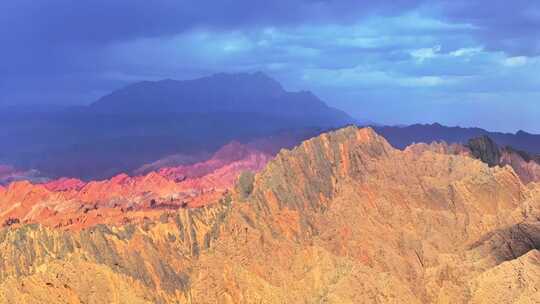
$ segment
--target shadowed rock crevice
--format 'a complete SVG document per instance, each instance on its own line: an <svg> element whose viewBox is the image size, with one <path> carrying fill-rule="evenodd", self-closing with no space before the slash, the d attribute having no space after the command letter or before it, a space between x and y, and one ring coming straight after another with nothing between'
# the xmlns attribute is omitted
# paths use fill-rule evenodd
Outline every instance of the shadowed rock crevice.
<svg viewBox="0 0 540 304"><path fill-rule="evenodd" d="M471 245L471 250L487 257L493 258L496 264L497 264L519 258L532 250L540 250L540 222L536 221L534 222L524 222L491 232L484 236L477 242Z"/></svg>
<svg viewBox="0 0 540 304"><path fill-rule="evenodd" d="M488 136L485 135L480 137L474 138L469 140L467 146L471 151L473 156L488 164L491 167L499 165L501 156L500 150L497 144Z"/></svg>

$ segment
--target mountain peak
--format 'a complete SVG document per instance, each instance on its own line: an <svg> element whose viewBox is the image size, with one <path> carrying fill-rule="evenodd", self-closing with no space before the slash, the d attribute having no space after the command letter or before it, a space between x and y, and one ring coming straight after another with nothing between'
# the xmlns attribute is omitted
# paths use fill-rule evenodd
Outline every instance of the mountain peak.
<svg viewBox="0 0 540 304"><path fill-rule="evenodd" d="M360 144L376 144L381 145L390 146L386 139L376 133L373 128L369 127L364 127L360 128L354 125L350 125L343 128L327 133L320 135L324 138L325 137L330 138L331 144L341 144L345 142Z"/></svg>
<svg viewBox="0 0 540 304"><path fill-rule="evenodd" d="M328 106L313 94L309 92L291 92L285 91L279 82L262 72L252 73L220 73L198 79L178 81L174 80L148 81L137 83L111 93L103 97L91 105L92 110L101 113L112 113L116 114L135 113L141 114L152 113L177 113L248 113L289 120L294 119L294 125L307 127L320 126L329 126L336 127L353 121L348 115L343 112Z"/></svg>
<svg viewBox="0 0 540 304"><path fill-rule="evenodd" d="M312 202L320 201L321 197L330 197L336 185L331 180L354 178L362 179L368 173L358 168L359 164L369 163L377 159L383 159L392 153L393 149L388 142L371 128L359 128L352 125L338 130L325 133L305 141L300 145L291 150L282 150L273 161L269 163L256 180L264 184L256 187L260 189L272 188L275 193L290 192L296 195L288 195L285 204L297 205L296 199L289 200L288 198L301 197L301 201ZM301 179L302 185L299 189L305 187L305 192L300 194L294 186Z"/></svg>

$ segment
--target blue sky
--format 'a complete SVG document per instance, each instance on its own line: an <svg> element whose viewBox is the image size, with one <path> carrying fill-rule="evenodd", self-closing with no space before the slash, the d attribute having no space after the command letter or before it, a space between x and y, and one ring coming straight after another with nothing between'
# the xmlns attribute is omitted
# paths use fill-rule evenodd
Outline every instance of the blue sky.
<svg viewBox="0 0 540 304"><path fill-rule="evenodd" d="M540 132L540 1L442 1L400 0L396 1L308 0L297 1L215 0L182 1L108 0L84 1L54 0L21 0L0 2L0 55L0 104L86 104L114 89L134 81L169 78L187 79L219 72L264 71L281 82L289 90L311 90L332 106L340 108L361 119L390 124L407 124L419 122L438 122L449 125L478 126L492 130Z"/></svg>

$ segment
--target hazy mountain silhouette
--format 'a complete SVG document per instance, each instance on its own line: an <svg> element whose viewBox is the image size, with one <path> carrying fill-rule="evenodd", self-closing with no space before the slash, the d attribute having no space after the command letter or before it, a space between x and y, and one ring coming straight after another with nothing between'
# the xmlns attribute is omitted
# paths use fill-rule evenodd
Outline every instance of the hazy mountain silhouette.
<svg viewBox="0 0 540 304"><path fill-rule="evenodd" d="M280 133L309 134L313 136L323 131L355 122L351 117L339 110L330 107L310 92L288 92L276 81L262 73L245 73L241 74L218 74L193 80L178 81L174 80L150 81L136 83L108 94L89 106L67 107L56 106L46 107L12 107L0 109L0 164L12 165L21 170L36 169L48 177L69 176L87 179L106 178L121 172L129 172L143 165L174 154L193 155L203 153L211 153L232 140L246 142ZM439 124L425 125L418 124L405 127L372 126L395 147L402 148L414 142L429 142L441 140L451 143L466 143L469 139L483 135L490 136L499 146L508 146L535 154L540 153L540 136L521 131L514 134L496 133L477 128L446 127ZM299 141L306 137L298 135Z"/></svg>
<svg viewBox="0 0 540 304"><path fill-rule="evenodd" d="M179 81L175 80L147 81L136 83L106 95L90 106L92 110L98 113L243 113L254 113L286 118L295 118L299 124L322 126L337 126L353 122L352 118L343 112L330 107L310 92L286 92L279 83L261 72L250 74L217 74L207 77L191 80Z"/></svg>
<svg viewBox="0 0 540 304"><path fill-rule="evenodd" d="M0 111L0 163L10 164L20 168L37 168L45 174L53 176L72 176L84 178L105 178L120 172L130 171L142 165L172 154L180 153L191 154L203 151L212 152L232 140L248 141L287 130L296 130L338 127L353 122L352 118L343 112L330 107L309 92L286 92L277 81L261 73L247 74L219 74L194 80L182 81L169 80L136 83L114 92L85 107L60 107L48 110L42 107L34 111L26 107L13 107Z"/></svg>
<svg viewBox="0 0 540 304"><path fill-rule="evenodd" d="M540 154L540 135L532 134L523 131L519 131L514 134L510 133L492 132L479 128L448 127L437 123L432 124L416 124L408 126L373 126L376 131L383 136L395 147L402 149L411 144L421 142L429 143L433 141L445 141L449 143L460 143L464 144L473 138L483 136L488 136L496 142L500 146L510 146L516 149L525 151L535 154Z"/></svg>

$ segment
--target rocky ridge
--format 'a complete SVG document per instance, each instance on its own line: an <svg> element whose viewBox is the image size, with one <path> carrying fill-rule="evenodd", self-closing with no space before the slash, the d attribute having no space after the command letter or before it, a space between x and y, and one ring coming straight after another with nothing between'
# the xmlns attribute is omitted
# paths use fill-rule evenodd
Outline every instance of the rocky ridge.
<svg viewBox="0 0 540 304"><path fill-rule="evenodd" d="M503 147L499 147L492 139L487 136L481 136L476 138L472 138L466 145L456 144L448 144L444 142L433 142L430 144L421 143L408 146L405 150L420 153L423 151L429 151L454 155L462 155L472 157L478 159L492 167L497 166L503 167L508 165L512 168L525 184L533 182L540 182L540 159L536 156L523 151L520 151L508 146Z"/></svg>
<svg viewBox="0 0 540 304"><path fill-rule="evenodd" d="M15 225L0 232L0 252L5 258L0 267L0 303L101 303L426 303L531 303L540 300L540 211L540 185L533 182L525 185L510 166L492 166L461 153L458 146L450 154L447 146L412 147L403 151L395 149L372 130L349 127L308 140L292 150L283 150L255 176L250 191L241 197L235 193L224 195L220 203L197 209L182 209L165 212L160 218L116 227L97 226L80 230L66 231L38 225Z"/></svg>

